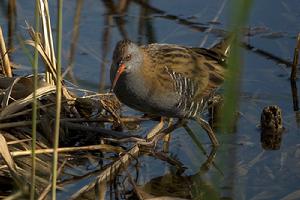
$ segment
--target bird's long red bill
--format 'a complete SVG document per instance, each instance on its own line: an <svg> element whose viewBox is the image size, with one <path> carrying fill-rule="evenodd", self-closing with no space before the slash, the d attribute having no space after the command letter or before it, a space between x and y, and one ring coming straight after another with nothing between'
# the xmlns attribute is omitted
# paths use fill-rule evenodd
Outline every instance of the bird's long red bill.
<svg viewBox="0 0 300 200"><path fill-rule="evenodd" d="M111 92L113 92L113 91L120 76L124 71L126 67L125 64L121 64L118 69L112 84L111 88Z"/></svg>

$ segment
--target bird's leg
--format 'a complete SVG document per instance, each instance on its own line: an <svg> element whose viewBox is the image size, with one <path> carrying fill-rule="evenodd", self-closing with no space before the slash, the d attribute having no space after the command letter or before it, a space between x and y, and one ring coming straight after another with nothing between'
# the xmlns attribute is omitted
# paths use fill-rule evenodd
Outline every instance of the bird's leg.
<svg viewBox="0 0 300 200"><path fill-rule="evenodd" d="M216 154L216 150L218 150L214 147L213 147L210 152L210 153L207 157L206 161L201 165L201 168L200 166L201 171L205 172L209 170L212 164L213 165L214 165L214 161Z"/></svg>
<svg viewBox="0 0 300 200"><path fill-rule="evenodd" d="M214 132L208 122L201 118L202 117L196 116L195 119L207 133L212 143L212 145L216 147L217 146L219 146L219 143L217 138L216 137Z"/></svg>
<svg viewBox="0 0 300 200"><path fill-rule="evenodd" d="M211 126L211 127L213 130L219 126L220 118L219 120L220 113L222 109L224 102L223 98L222 96L218 94L214 94L208 101L208 107L209 119L209 123Z"/></svg>
<svg viewBox="0 0 300 200"><path fill-rule="evenodd" d="M164 136L163 141L163 152L167 153L169 149L169 142L171 138L171 134L169 133L168 133ZM168 120L168 124L167 128L168 127L172 126L173 120L174 122L173 118L169 118Z"/></svg>
<svg viewBox="0 0 300 200"><path fill-rule="evenodd" d="M146 142L142 142L138 143L141 145L148 146L153 146L155 147L158 141L162 140L166 134L171 133L171 132L180 127L185 123L184 119L178 119L178 121L176 123L172 124L166 128L162 130L164 124L162 119L161 122L154 127L153 128L147 135L147 140ZM148 137L151 135L152 135L152 137Z"/></svg>

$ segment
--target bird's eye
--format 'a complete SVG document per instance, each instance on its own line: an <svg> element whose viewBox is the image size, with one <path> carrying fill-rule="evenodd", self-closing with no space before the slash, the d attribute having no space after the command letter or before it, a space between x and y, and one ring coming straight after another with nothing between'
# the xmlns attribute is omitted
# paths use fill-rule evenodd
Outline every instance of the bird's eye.
<svg viewBox="0 0 300 200"><path fill-rule="evenodd" d="M126 59L127 61L131 59L131 54L129 54L125 57L125 61Z"/></svg>

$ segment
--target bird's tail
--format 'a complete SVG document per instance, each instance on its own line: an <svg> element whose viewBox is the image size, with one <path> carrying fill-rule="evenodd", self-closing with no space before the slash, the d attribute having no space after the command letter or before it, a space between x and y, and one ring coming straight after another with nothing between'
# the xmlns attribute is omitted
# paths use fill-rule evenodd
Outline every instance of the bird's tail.
<svg viewBox="0 0 300 200"><path fill-rule="evenodd" d="M233 40L235 36L235 34L229 34L219 42L211 47L210 50L214 52L220 56L221 57L227 57L230 51L231 45Z"/></svg>

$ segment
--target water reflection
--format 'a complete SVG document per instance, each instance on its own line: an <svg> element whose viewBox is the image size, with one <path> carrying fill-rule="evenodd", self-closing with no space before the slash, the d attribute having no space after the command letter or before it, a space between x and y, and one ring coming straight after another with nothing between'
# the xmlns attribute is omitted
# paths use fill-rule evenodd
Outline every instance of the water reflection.
<svg viewBox="0 0 300 200"><path fill-rule="evenodd" d="M264 131L262 131L261 134L261 139L262 147L266 150L279 150L281 145L282 139L282 132Z"/></svg>
<svg viewBox="0 0 300 200"><path fill-rule="evenodd" d="M75 52L78 41L79 35L79 27L81 15L81 12L83 4L83 0L77 0L76 5L76 9L74 18L72 34L69 55L68 64L66 69L63 74L63 78L66 73L68 79L70 79L74 84L78 84L75 77L73 69Z"/></svg>
<svg viewBox="0 0 300 200"><path fill-rule="evenodd" d="M109 12L103 17L105 17L104 22L104 26L102 36L102 47L103 51L102 58L103 58L100 66L100 75L99 88L99 92L103 92L105 91L106 77L106 67L109 66L109 57L108 59L110 49L111 37L111 30L113 23L113 14L110 12Z"/></svg>
<svg viewBox="0 0 300 200"><path fill-rule="evenodd" d="M159 198L173 197L189 199L222 199L222 195L218 192L209 179L205 178L206 174L210 171L211 168L217 168L214 162L216 155L216 149L212 149L207 158L202 164L198 172L192 175L184 175L184 173L176 171L172 171L161 176L153 178L142 186L138 188L139 192L142 194L143 198Z"/></svg>
<svg viewBox="0 0 300 200"><path fill-rule="evenodd" d="M12 0L8 1L8 9L7 13L8 17L8 49L13 50L14 48L13 38L15 34L16 24L17 11L16 10L16 0Z"/></svg>

